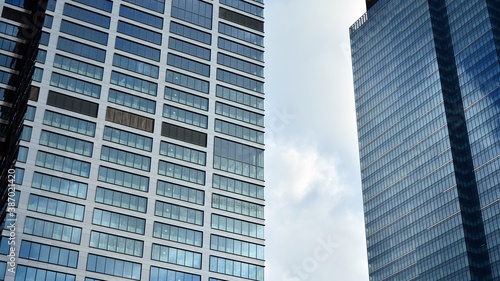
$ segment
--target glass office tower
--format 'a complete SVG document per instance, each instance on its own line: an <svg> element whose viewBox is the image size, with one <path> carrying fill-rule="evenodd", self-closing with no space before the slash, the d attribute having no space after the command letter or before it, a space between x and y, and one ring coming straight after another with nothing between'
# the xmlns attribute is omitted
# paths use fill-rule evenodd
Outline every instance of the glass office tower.
<svg viewBox="0 0 500 281"><path fill-rule="evenodd" d="M368 11L350 29L356 106L370 279L371 280L500 280L500 275L500 16L499 1L487 0L422 0L408 1L386 0L371 0L367 2Z"/></svg>
<svg viewBox="0 0 500 281"><path fill-rule="evenodd" d="M195 281L264 280L264 119L263 0L50 0L47 7L25 120L15 170L15 182L20 193L16 197L16 229L12 232L9 212L0 245L2 257L0 280L48 280L102 281L106 280ZM24 0L1 0L2 8L24 12ZM15 275L11 271L12 251L7 243L15 235ZM12 19L2 18L0 23L11 24Z"/></svg>

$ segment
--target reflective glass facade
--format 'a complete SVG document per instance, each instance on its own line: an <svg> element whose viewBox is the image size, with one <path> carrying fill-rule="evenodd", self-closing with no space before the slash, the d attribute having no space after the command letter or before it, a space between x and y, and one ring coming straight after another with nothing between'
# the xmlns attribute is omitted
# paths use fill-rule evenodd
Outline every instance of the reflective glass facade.
<svg viewBox="0 0 500 281"><path fill-rule="evenodd" d="M380 0L367 2L368 11L350 29L355 94L370 280L498 280L500 276L500 164L500 106L500 8L497 1L483 0L464 1L458 0L421 0L411 1Z"/></svg>
<svg viewBox="0 0 500 281"><path fill-rule="evenodd" d="M248 0L229 1L203 0L49 0L38 50L34 52L32 91L20 133L21 139L15 163L17 195L16 248L16 275L9 271L9 250L2 244L0 256L0 280L99 280L156 280L161 281L264 280L264 87L263 2ZM18 56L12 55L17 41L12 13L25 12L27 0L1 0L0 33L5 34L0 45L0 88L10 89L5 83L14 73L6 70L6 66L19 64ZM10 115L1 99L0 119ZM3 237L11 235L7 220L3 225Z"/></svg>

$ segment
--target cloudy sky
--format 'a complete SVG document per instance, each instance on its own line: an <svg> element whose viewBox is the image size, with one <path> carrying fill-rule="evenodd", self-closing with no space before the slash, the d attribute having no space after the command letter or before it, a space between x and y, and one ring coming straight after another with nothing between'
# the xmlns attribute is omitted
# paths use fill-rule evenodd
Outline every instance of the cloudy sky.
<svg viewBox="0 0 500 281"><path fill-rule="evenodd" d="M363 281L368 280L360 178L357 145L355 111L351 71L348 28L365 12L364 0L266 0L266 7L266 170L266 238L266 279L273 281Z"/></svg>

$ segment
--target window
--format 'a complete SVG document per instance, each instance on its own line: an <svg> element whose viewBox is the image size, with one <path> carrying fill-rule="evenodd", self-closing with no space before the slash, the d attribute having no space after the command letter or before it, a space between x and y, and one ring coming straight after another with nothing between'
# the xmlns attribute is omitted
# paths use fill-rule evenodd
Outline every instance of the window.
<svg viewBox="0 0 500 281"><path fill-rule="evenodd" d="M230 212L252 217L264 219L264 206L257 204L237 199L216 194L212 194L212 207L216 209L224 210Z"/></svg>
<svg viewBox="0 0 500 281"><path fill-rule="evenodd" d="M81 43L68 39L61 37L58 38L57 49L59 50L66 51L66 52L101 62L105 62L106 51L86 44Z"/></svg>
<svg viewBox="0 0 500 281"><path fill-rule="evenodd" d="M154 222L153 231L153 237L190 245L200 247L202 247L203 236L203 232L177 226L162 223L158 222Z"/></svg>
<svg viewBox="0 0 500 281"><path fill-rule="evenodd" d="M15 52L14 51L16 47L16 42L8 39L2 38L0 38L0 49L3 50L11 52Z"/></svg>
<svg viewBox="0 0 500 281"><path fill-rule="evenodd" d="M236 69L247 73L261 77L263 77L264 73L264 67L256 64L250 63L246 61L230 56L220 53L218 53L217 58L217 63L222 65Z"/></svg>
<svg viewBox="0 0 500 281"><path fill-rule="evenodd" d="M227 259L214 256L210 256L210 271L228 275L240 277L248 279L260 281L264 281L264 267L248 263Z"/></svg>
<svg viewBox="0 0 500 281"><path fill-rule="evenodd" d="M166 280L185 281L201 281L201 276L183 272L151 266L150 273L150 281L162 281Z"/></svg>
<svg viewBox="0 0 500 281"><path fill-rule="evenodd" d="M167 64L181 69L201 75L208 77L210 76L210 66L202 63L176 55L169 53L167 59Z"/></svg>
<svg viewBox="0 0 500 281"><path fill-rule="evenodd" d="M14 183L20 185L23 183L24 176L25 170L21 168L17 168L16 166L15 171L16 176L14 182ZM17 200L16 202L18 202Z"/></svg>
<svg viewBox="0 0 500 281"><path fill-rule="evenodd" d="M262 127L264 126L264 115L256 113L226 104L218 102L216 102L216 114L224 116L237 120Z"/></svg>
<svg viewBox="0 0 500 281"><path fill-rule="evenodd" d="M53 20L53 16L49 15L45 15L44 19L44 23L43 26L50 29L51 27L52 29Z"/></svg>
<svg viewBox="0 0 500 281"><path fill-rule="evenodd" d="M205 147L207 146L207 135L204 133L171 124L164 122L163 121L161 135L167 137L178 140L186 142L200 146Z"/></svg>
<svg viewBox="0 0 500 281"><path fill-rule="evenodd" d="M218 47L224 50L232 52L249 58L257 60L262 62L264 58L264 52L247 46L242 44L231 41L221 37L219 37L218 40Z"/></svg>
<svg viewBox="0 0 500 281"><path fill-rule="evenodd" d="M179 19L209 29L211 29L212 25L212 5L203 1L197 0L173 0L172 3L171 17Z"/></svg>
<svg viewBox="0 0 500 281"><path fill-rule="evenodd" d="M156 194L170 198L176 199L200 205L204 205L204 191L172 183L158 180L157 185L157 190Z"/></svg>
<svg viewBox="0 0 500 281"><path fill-rule="evenodd" d="M160 159L159 165L158 174L177 179L197 184L204 185L205 181L205 171L195 169L180 165L168 162L162 161Z"/></svg>
<svg viewBox="0 0 500 281"><path fill-rule="evenodd" d="M264 239L264 226L262 225L245 221L214 214L212 214L211 228L216 229L246 236L262 239Z"/></svg>
<svg viewBox="0 0 500 281"><path fill-rule="evenodd" d="M30 126L24 125L22 131L20 138L21 140L29 142L31 140L32 132L32 127Z"/></svg>
<svg viewBox="0 0 500 281"><path fill-rule="evenodd" d="M109 183L125 187L136 190L145 191L147 192L149 187L149 178L142 176L122 171L102 166L99 166L98 179L100 181Z"/></svg>
<svg viewBox="0 0 500 281"><path fill-rule="evenodd" d="M212 187L218 189L238 194L251 197L253 198L264 199L264 187L262 186L230 178L215 174L213 176L213 182Z"/></svg>
<svg viewBox="0 0 500 281"><path fill-rule="evenodd" d="M217 69L217 80L221 81L241 87L250 90L260 93L264 93L264 83L260 81L259 81L236 74L233 73L225 70L219 69Z"/></svg>
<svg viewBox="0 0 500 281"><path fill-rule="evenodd" d="M38 151L37 155L36 164L38 166L66 173L88 178L90 171L90 163L62 156L49 153L42 151Z"/></svg>
<svg viewBox="0 0 500 281"><path fill-rule="evenodd" d="M211 50L206 48L201 47L194 44L190 43L177 39L173 37L170 37L168 47L171 49L193 56L209 61L211 56Z"/></svg>
<svg viewBox="0 0 500 281"><path fill-rule="evenodd" d="M263 8L246 2L241 0L221 0L220 3L224 4L229 6L249 13L256 16L263 17Z"/></svg>
<svg viewBox="0 0 500 281"><path fill-rule="evenodd" d="M115 48L129 53L149 59L159 62L160 60L160 50L144 45L125 39L118 37L117 36L115 43Z"/></svg>
<svg viewBox="0 0 500 281"><path fill-rule="evenodd" d="M69 131L92 137L95 135L96 124L92 122L87 121L77 118L76 118L46 110L44 117L43 124Z"/></svg>
<svg viewBox="0 0 500 281"><path fill-rule="evenodd" d="M119 54L114 54L113 61L113 65L121 68L125 69L154 78L158 78L159 70L158 66L153 65L137 60L123 56Z"/></svg>
<svg viewBox="0 0 500 281"><path fill-rule="evenodd" d="M152 255L151 259L188 267L199 269L201 269L201 259L202 255L199 253L171 247L154 244L152 246Z"/></svg>
<svg viewBox="0 0 500 281"><path fill-rule="evenodd" d="M49 93L47 100L47 105L49 105L81 114L86 115L90 117L97 117L98 108L98 104L82 99L77 98L67 95L51 91Z"/></svg>
<svg viewBox="0 0 500 281"><path fill-rule="evenodd" d="M124 254L133 256L142 257L143 255L143 246L144 242L137 240L119 236L101 232L95 231L91 231L90 237L90 241L89 245L90 247Z"/></svg>
<svg viewBox="0 0 500 281"><path fill-rule="evenodd" d="M41 82L43 77L43 69L39 68L35 68L33 74L32 79L37 82ZM7 72L0 71L0 82L5 84L9 84L10 85L9 80L10 80L12 76L10 73L5 73Z"/></svg>
<svg viewBox="0 0 500 281"><path fill-rule="evenodd" d="M148 132L153 132L154 126L154 119L135 114L129 112L116 109L108 107L106 111L106 120L111 122L134 128Z"/></svg>
<svg viewBox="0 0 500 281"><path fill-rule="evenodd" d="M5 22L0 22L0 33L8 35L13 37L17 37L21 35L19 31L20 29L19 27Z"/></svg>
<svg viewBox="0 0 500 281"><path fill-rule="evenodd" d="M170 26L170 32L174 34L180 35L187 38L206 44L210 45L211 43L211 34L177 23L173 21L171 21Z"/></svg>
<svg viewBox="0 0 500 281"><path fill-rule="evenodd" d="M136 263L97 255L89 254L87 261L87 271L100 273L115 276L136 280L141 280L141 276L142 266L140 263Z"/></svg>
<svg viewBox="0 0 500 281"><path fill-rule="evenodd" d="M34 194L30 194L28 205L28 210L50 215L56 216L78 221L83 221L85 209L84 205L80 205L68 202L47 197L41 196Z"/></svg>
<svg viewBox="0 0 500 281"><path fill-rule="evenodd" d="M160 29L164 28L163 27L163 19L154 15L137 10L127 6L121 5L119 15L125 18L131 19L138 22Z"/></svg>
<svg viewBox="0 0 500 281"><path fill-rule="evenodd" d="M30 121L34 121L36 111L36 107L28 105L26 111L24 118L26 120Z"/></svg>
<svg viewBox="0 0 500 281"><path fill-rule="evenodd" d="M131 216L99 209L94 209L93 218L93 224L124 231L143 235L145 230L145 220Z"/></svg>
<svg viewBox="0 0 500 281"><path fill-rule="evenodd" d="M199 127L203 128L207 128L208 124L208 117L194 112L171 106L164 104L163 111L163 117L181 122Z"/></svg>
<svg viewBox="0 0 500 281"><path fill-rule="evenodd" d="M255 45L263 47L263 43L264 37L244 30L224 23L223 22L219 22L219 32L226 35L236 38Z"/></svg>
<svg viewBox="0 0 500 281"><path fill-rule="evenodd" d="M48 46L48 45L50 38L50 33L46 32L42 32L41 37L39 43L40 44L44 46Z"/></svg>
<svg viewBox="0 0 500 281"><path fill-rule="evenodd" d="M17 161L22 163L26 163L28 155L29 148L21 146L18 148Z"/></svg>
<svg viewBox="0 0 500 281"><path fill-rule="evenodd" d="M259 97L258 97L242 92L229 88L217 84L216 89L216 96L235 102L255 108L259 109L264 110L264 99Z"/></svg>
<svg viewBox="0 0 500 281"><path fill-rule="evenodd" d="M89 96L96 98L100 98L101 86L96 84L92 83L53 72L51 78L51 85L60 88L64 89L84 95Z"/></svg>
<svg viewBox="0 0 500 281"><path fill-rule="evenodd" d="M86 199L87 189L88 188L87 184L67 179L41 173L35 172L33 176L32 187L36 189L39 189L78 198Z"/></svg>
<svg viewBox="0 0 500 281"><path fill-rule="evenodd" d="M203 211L198 210L190 208L169 203L162 202L160 201L156 201L155 208L155 215L161 217L197 225L203 226Z"/></svg>
<svg viewBox="0 0 500 281"><path fill-rule="evenodd" d="M235 137L246 140L262 144L264 144L264 134L263 132L252 129L231 123L217 119L215 121L215 131L218 132Z"/></svg>
<svg viewBox="0 0 500 281"><path fill-rule="evenodd" d="M71 58L56 54L54 60L54 67L65 70L99 80L102 80L103 76L103 68L84 62Z"/></svg>
<svg viewBox="0 0 500 281"><path fill-rule="evenodd" d="M175 144L161 141L160 146L160 154L173 158L200 165L205 165L206 159L206 153L202 151L195 150L190 148Z"/></svg>
<svg viewBox="0 0 500 281"><path fill-rule="evenodd" d="M37 57L36 58L36 62L43 64L45 63L46 59L46 57L47 51L40 49L38 49ZM0 56L4 57L6 56L2 55ZM10 67L10 65L8 66L5 67ZM11 67L12 68L14 68L15 67Z"/></svg>
<svg viewBox="0 0 500 281"><path fill-rule="evenodd" d="M10 56L4 55L5 54L0 54L0 66L15 69L17 64L18 60ZM40 54L40 49L38 54ZM47 53L44 50L45 54Z"/></svg>
<svg viewBox="0 0 500 281"><path fill-rule="evenodd" d="M219 16L220 18L225 20L230 21L239 25L256 30L256 31L263 32L264 30L264 22L248 16L220 7L219 10Z"/></svg>
<svg viewBox="0 0 500 281"><path fill-rule="evenodd" d="M80 241L82 229L80 228L55 222L42 220L29 217L26 217L24 228L24 233L40 237L77 244L80 244Z"/></svg>
<svg viewBox="0 0 500 281"><path fill-rule="evenodd" d="M173 84L178 85L194 90L204 93L208 94L209 88L209 82L202 80L183 74L169 70L167 70L166 78L166 82L169 82Z"/></svg>
<svg viewBox="0 0 500 281"><path fill-rule="evenodd" d="M68 34L84 39L106 46L108 41L108 34L97 30L80 25L64 20L61 21L60 32Z"/></svg>
<svg viewBox="0 0 500 281"><path fill-rule="evenodd" d="M145 213L147 208L147 198L141 197L134 195L101 187L97 187L96 192L96 202L121 208L140 212Z"/></svg>
<svg viewBox="0 0 500 281"><path fill-rule="evenodd" d="M161 13L163 13L164 12L165 0L126 0L124 1L129 2L148 9Z"/></svg>
<svg viewBox="0 0 500 281"><path fill-rule="evenodd" d="M113 148L106 146L102 146L101 153L101 160L121 165L141 170L146 171L150 171L151 159L148 157L133 153Z"/></svg>
<svg viewBox="0 0 500 281"><path fill-rule="evenodd" d="M156 104L153 100L146 99L119 91L117 90L111 89L109 90L108 101L110 102L145 112L155 114Z"/></svg>
<svg viewBox="0 0 500 281"><path fill-rule="evenodd" d="M42 244L23 240L21 243L21 249L20 247L19 257L22 258L63 266L74 268L77 268L78 258L79 251L77 251L59 247Z"/></svg>
<svg viewBox="0 0 500 281"><path fill-rule="evenodd" d="M147 151L152 151L152 138L147 137L143 136L137 134L122 130L106 126L105 125L103 139L111 142L116 143L135 148Z"/></svg>
<svg viewBox="0 0 500 281"><path fill-rule="evenodd" d="M21 265L17 266L15 281L24 281L32 279L35 276L37 276L37 281L49 281L53 280L62 281L75 281L76 277L75 275L43 269L32 267ZM40 275L40 280L38 277Z"/></svg>
<svg viewBox="0 0 500 281"><path fill-rule="evenodd" d="M89 6L94 8L99 9L106 12L111 12L113 4L112 1L106 0L75 0L73 1L78 2Z"/></svg>
<svg viewBox="0 0 500 281"><path fill-rule="evenodd" d="M110 18L85 9L84 9L65 3L63 14L70 17L92 24L108 29L109 29L110 25Z"/></svg>
<svg viewBox="0 0 500 281"><path fill-rule="evenodd" d="M207 111L208 109L208 99L192 94L172 88L166 86L165 90L164 97L167 100L199 109Z"/></svg>
<svg viewBox="0 0 500 281"><path fill-rule="evenodd" d="M214 152L214 168L240 175L261 180L264 180L264 171L263 167L264 163L264 151L260 149L238 143L215 137Z"/></svg>
<svg viewBox="0 0 500 281"><path fill-rule="evenodd" d="M158 45L161 45L162 37L163 36L159 33L155 32L149 30L126 22L120 21L118 21L118 26L117 31L121 33Z"/></svg>
<svg viewBox="0 0 500 281"><path fill-rule="evenodd" d="M211 235L211 243L210 249L222 252L243 256L257 259L264 260L264 246L244 241L234 239L220 236L216 235Z"/></svg>
<svg viewBox="0 0 500 281"><path fill-rule="evenodd" d="M128 75L114 71L112 71L111 76L111 83L120 86L153 96L156 96L157 92L157 84L138 78Z"/></svg>
<svg viewBox="0 0 500 281"><path fill-rule="evenodd" d="M93 143L91 142L85 141L71 137L66 136L43 130L42 131L40 137L40 145L46 146L58 149L64 151L66 151L85 156L91 157L93 150Z"/></svg>

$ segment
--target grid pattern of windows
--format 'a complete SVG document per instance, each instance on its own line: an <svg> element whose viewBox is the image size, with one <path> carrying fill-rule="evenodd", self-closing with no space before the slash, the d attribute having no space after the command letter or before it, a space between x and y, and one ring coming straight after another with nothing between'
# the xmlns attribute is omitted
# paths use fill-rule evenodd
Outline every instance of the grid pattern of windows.
<svg viewBox="0 0 500 281"><path fill-rule="evenodd" d="M204 203L204 191L172 183L158 180L157 185L157 194L170 198L178 199L179 200L197 204L202 206Z"/></svg>
<svg viewBox="0 0 500 281"><path fill-rule="evenodd" d="M166 224L158 222L154 222L153 231L153 237L190 245L200 247L202 247L203 237L203 232L177 226Z"/></svg>
<svg viewBox="0 0 500 281"><path fill-rule="evenodd" d="M103 146L101 150L101 160L121 165L138 169L140 170L149 171L151 163L151 159L148 157L133 153L113 148L107 146Z"/></svg>
<svg viewBox="0 0 500 281"><path fill-rule="evenodd" d="M211 43L211 34L206 32L201 31L178 23L174 21L172 21L170 25L170 32L174 34L180 35L187 38L203 43L210 45Z"/></svg>
<svg viewBox="0 0 500 281"><path fill-rule="evenodd" d="M183 146L172 143L162 141L160 144L160 154L173 158L200 165L205 165L206 159L206 154L205 152L193 149Z"/></svg>
<svg viewBox="0 0 500 281"><path fill-rule="evenodd" d="M80 56L101 62L104 62L105 60L106 51L86 44L81 43L68 39L59 36L58 40L57 49Z"/></svg>
<svg viewBox="0 0 500 281"><path fill-rule="evenodd" d="M31 278L36 276L36 281L49 281L53 280L62 281L76 281L76 276L72 274L68 274L54 271L27 266L21 265L17 265L16 275L14 281L22 281L31 280L35 280Z"/></svg>
<svg viewBox="0 0 500 281"><path fill-rule="evenodd" d="M84 206L68 202L47 197L30 194L28 205L28 210L51 215L61 217L78 221L83 221L84 214L85 210Z"/></svg>
<svg viewBox="0 0 500 281"><path fill-rule="evenodd" d="M167 246L157 245L159 244L152 244L152 260L156 260L188 267L199 269L201 269L201 259L202 255L199 253L171 247Z"/></svg>
<svg viewBox="0 0 500 281"><path fill-rule="evenodd" d="M134 195L100 187L97 187L96 191L96 195L95 202L101 203L126 209L140 212L145 213L147 209L147 198L141 197Z"/></svg>
<svg viewBox="0 0 500 281"><path fill-rule="evenodd" d="M35 172L33 176L32 187L34 188L61 194L69 196L78 198L85 199L86 197L88 186L87 184L54 176Z"/></svg>
<svg viewBox="0 0 500 281"><path fill-rule="evenodd" d="M93 143L86 141L47 131L42 130L39 143L42 145L73 153L85 156L91 157L93 149Z"/></svg>
<svg viewBox="0 0 500 281"><path fill-rule="evenodd" d="M119 236L101 232L95 231L91 231L89 245L90 247L124 254L133 256L142 257L143 255L143 246L144 242L137 240Z"/></svg>
<svg viewBox="0 0 500 281"><path fill-rule="evenodd" d="M163 161L160 160L159 163L158 173L165 176L197 184L201 185L205 185L205 172L201 170L195 169L185 166Z"/></svg>
<svg viewBox="0 0 500 281"><path fill-rule="evenodd" d="M54 222L28 217L26 217L24 228L24 233L45 238L77 244L80 244L82 230L81 228Z"/></svg>
<svg viewBox="0 0 500 281"><path fill-rule="evenodd" d="M264 161L263 150L216 137L214 147L214 168L232 173L262 180L264 180L264 167L263 169Z"/></svg>
<svg viewBox="0 0 500 281"><path fill-rule="evenodd" d="M162 35L159 33L128 23L127 22L119 21L117 31L120 33L124 34L143 40L157 45L161 45Z"/></svg>
<svg viewBox="0 0 500 281"><path fill-rule="evenodd" d="M98 175L98 180L101 181L133 189L147 192L149 187L149 178L142 176L122 171L102 166L100 165Z"/></svg>
<svg viewBox="0 0 500 281"><path fill-rule="evenodd" d="M152 138L147 137L143 136L137 134L122 130L106 126L105 126L104 130L103 139L111 142L147 151L152 151Z"/></svg>
<svg viewBox="0 0 500 281"><path fill-rule="evenodd" d="M158 216L178 221L185 222L202 226L203 224L203 211L198 210L190 208L169 203L162 202L160 201L156 201L155 208L155 215Z"/></svg>
<svg viewBox="0 0 500 281"><path fill-rule="evenodd" d="M98 225L110 228L138 234L144 234L145 228L145 220L131 216L99 209L94 209L92 224Z"/></svg>
<svg viewBox="0 0 500 281"><path fill-rule="evenodd" d="M120 8L119 15L125 18L131 19L138 22L154 27L161 29L162 29L163 25L163 19L154 15L140 11L124 5L121 5Z"/></svg>
<svg viewBox="0 0 500 281"><path fill-rule="evenodd" d="M63 14L76 19L92 24L108 29L109 29L110 25L110 18L106 16L75 6L65 3Z"/></svg>
<svg viewBox="0 0 500 281"><path fill-rule="evenodd" d="M115 48L132 54L156 61L160 61L160 50L141 44L125 39L118 37L117 36L115 43Z"/></svg>
<svg viewBox="0 0 500 281"><path fill-rule="evenodd" d="M109 275L131 279L136 280L141 280L141 274L142 266L140 263L136 263L118 259L101 256L93 254L89 254L87 261L87 271L100 273Z"/></svg>
<svg viewBox="0 0 500 281"><path fill-rule="evenodd" d="M63 266L74 268L77 268L78 258L78 251L47 245L33 242L26 241L22 241L19 254L19 257L22 258Z"/></svg>
<svg viewBox="0 0 500 281"><path fill-rule="evenodd" d="M106 46L108 41L108 34L103 32L98 31L94 29L90 28L64 20L62 20L61 23L60 32L68 34L97 43Z"/></svg>
<svg viewBox="0 0 500 281"><path fill-rule="evenodd" d="M211 52L210 49L204 48L197 45L180 40L170 36L168 46L171 49L178 51L209 61L211 56Z"/></svg>
<svg viewBox="0 0 500 281"><path fill-rule="evenodd" d="M54 170L79 176L88 178L90 173L90 163L70 158L41 151L38 151L36 161L36 165L39 166Z"/></svg>
<svg viewBox="0 0 500 281"><path fill-rule="evenodd" d="M171 14L173 18L177 18L208 29L211 29L212 25L212 5L203 1L197 0L172 0L172 9Z"/></svg>

